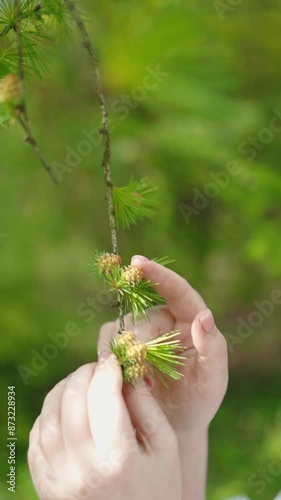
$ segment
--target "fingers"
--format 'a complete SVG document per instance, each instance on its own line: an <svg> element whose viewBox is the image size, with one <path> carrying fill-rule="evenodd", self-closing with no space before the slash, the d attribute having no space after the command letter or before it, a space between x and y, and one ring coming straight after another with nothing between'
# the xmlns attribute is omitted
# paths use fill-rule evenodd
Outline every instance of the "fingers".
<svg viewBox="0 0 281 500"><path fill-rule="evenodd" d="M150 318L150 321L145 323L140 321L137 321L134 326L131 315L128 315L128 319L126 323L126 328L134 331L136 335L138 341L146 341L152 337L155 337L161 333L166 332L172 329L174 325L174 319L168 310L166 306L159 306L154 310L150 310L149 314Z"/></svg>
<svg viewBox="0 0 281 500"><path fill-rule="evenodd" d="M81 367L70 375L67 379L62 397L61 413L62 429L65 447L76 455L78 449L90 444L93 439L91 433L88 415L87 396L88 390L96 368L95 362Z"/></svg>
<svg viewBox="0 0 281 500"><path fill-rule="evenodd" d="M103 324L101 328L99 334L97 350L99 356L102 351L109 350L109 345L111 340L117 335L118 327L118 323L117 321L113 321L111 322L107 322Z"/></svg>
<svg viewBox="0 0 281 500"><path fill-rule="evenodd" d="M218 388L222 389L222 385L224 385L224 391L226 390L228 378L228 369L227 344L225 338L217 328L212 314L210 310L206 308L206 310L198 314L192 324L191 332L194 346L197 352L198 374L202 381L207 381L210 387L212 387L214 391Z"/></svg>
<svg viewBox="0 0 281 500"><path fill-rule="evenodd" d="M130 264L134 266L139 266L142 270L145 277L155 283L159 283L156 288L160 295L162 295L166 301L168 308L175 319L182 321L192 321L195 314L206 307L204 301L185 279L169 269L153 261L151 261L141 256L134 256Z"/></svg>
<svg viewBox="0 0 281 500"><path fill-rule="evenodd" d="M30 433L28 453L27 454L27 459L30 472L32 479L38 493L43 490L43 483L42 479L46 474L46 460L43 454L42 449L40 443L40 421L41 415L36 420ZM42 498L47 498L47 495L42 494Z"/></svg>
<svg viewBox="0 0 281 500"><path fill-rule="evenodd" d="M66 384L67 379L63 379L49 392L44 401L41 414L39 420L39 438L42 450L45 456L50 456L56 453L57 448L63 448L63 439L61 421L61 405L63 392Z"/></svg>
<svg viewBox="0 0 281 500"><path fill-rule="evenodd" d="M87 401L87 393L95 368L95 364L89 364L83 366L56 385L50 392L45 399L40 417L35 427L39 427L39 440L45 457L57 456L66 449L77 453L78 448L82 446L85 442L89 443L92 438L89 423Z"/></svg>
<svg viewBox="0 0 281 500"><path fill-rule="evenodd" d="M88 412L91 431L94 438L95 446L97 453L102 459L106 459L112 451L118 451L123 450L124 439L121 437L131 431L132 427L131 419L124 401L122 393L123 380L121 368L115 356L112 354L105 359L99 361L88 391Z"/></svg>
<svg viewBox="0 0 281 500"><path fill-rule="evenodd" d="M136 387L134 388L127 384L124 388L124 398L134 426L137 432L137 435L144 448L148 451L161 451L167 449L172 443L175 437L172 429L161 407L152 395L150 391L144 382L140 381Z"/></svg>
<svg viewBox="0 0 281 500"><path fill-rule="evenodd" d="M36 462L36 457L40 451L39 440L40 429L39 424L40 416L38 416L34 424L30 433L29 440L29 446L27 456L30 469L33 468L33 467Z"/></svg>

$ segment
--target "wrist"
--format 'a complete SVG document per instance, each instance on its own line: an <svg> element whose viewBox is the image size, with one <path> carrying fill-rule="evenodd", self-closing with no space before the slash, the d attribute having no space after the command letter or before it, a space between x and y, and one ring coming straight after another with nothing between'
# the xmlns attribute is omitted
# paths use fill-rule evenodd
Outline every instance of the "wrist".
<svg viewBox="0 0 281 500"><path fill-rule="evenodd" d="M187 500L191 498L198 500L205 500L206 496L207 459L208 457L208 427L197 431L187 432L179 436L179 449L181 465L182 477L183 500Z"/></svg>
<svg viewBox="0 0 281 500"><path fill-rule="evenodd" d="M208 442L208 437L209 427L207 426L201 429L191 430L189 430L184 432L178 433L178 438L180 450L187 453L194 447L199 445L197 444L200 444Z"/></svg>

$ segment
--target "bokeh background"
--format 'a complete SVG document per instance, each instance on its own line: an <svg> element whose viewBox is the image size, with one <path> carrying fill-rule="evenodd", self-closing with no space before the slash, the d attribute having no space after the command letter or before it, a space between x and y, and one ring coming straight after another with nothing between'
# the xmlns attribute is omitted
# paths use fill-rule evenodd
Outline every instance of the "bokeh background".
<svg viewBox="0 0 281 500"><path fill-rule="evenodd" d="M211 426L208 489L208 500L222 500L228 496L245 493L252 499L272 500L281 488L281 373L280 304L268 306L270 313L257 315L258 303L269 300L273 291L280 289L281 259L280 221L281 92L280 37L281 1L271 0L208 2L173 0L121 0L117 3L85 0L80 3L89 20L88 26L99 56L112 125L113 176L116 184L126 184L130 178L146 176L159 186L159 205L157 217L127 232L120 232L120 244L123 260L128 263L132 254L139 253L152 258L167 255L175 260L172 268L187 278L206 300L230 344L230 387L224 403ZM83 364L96 359L96 342L99 329L103 322L114 317L114 312L104 306L101 311L86 315L88 298L97 299L99 288L89 277L88 262L94 250L111 250L101 166L102 147L98 145L76 162L77 166L63 172L59 188L54 187L29 147L23 142L22 131L14 124L0 133L0 213L1 373L0 384L1 406L1 467L0 498L10 498L4 485L7 471L6 426L7 385L17 385L17 492L13 498L32 500L36 498L26 464L28 435L46 394L58 381ZM75 34L61 40L57 48L46 48L46 58L50 58L49 75L28 81L28 100L34 130L48 159L66 166L67 146L76 151L84 138L83 130L96 132L100 126L100 114L88 58ZM62 332L69 321L77 323L81 330L44 368L29 376L26 384L19 373L19 365L31 368L34 349L41 354L51 335ZM229 161L239 162L239 174L231 177L225 187L216 188L216 195L202 203L205 207L190 215L195 195L210 193L211 173L223 173ZM147 88L147 74L158 70L155 88ZM240 331L241 318L248 324Z"/></svg>

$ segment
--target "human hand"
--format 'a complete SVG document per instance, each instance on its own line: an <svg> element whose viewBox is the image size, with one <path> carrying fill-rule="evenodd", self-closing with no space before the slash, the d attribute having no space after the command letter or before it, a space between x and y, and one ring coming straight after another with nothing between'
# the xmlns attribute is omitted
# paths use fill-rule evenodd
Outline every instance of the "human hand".
<svg viewBox="0 0 281 500"><path fill-rule="evenodd" d="M56 385L46 398L40 415L37 419L31 432L28 460L32 478L40 500L123 500L127 497L131 500L142 500L146 498L157 500L182 500L181 473L177 438L160 406L152 396L146 385L142 381L135 390L128 386L125 391L126 397L126 405L123 398L122 389L123 384L121 368L113 354L106 359L103 352L99 364L89 364L83 366Z"/></svg>
<svg viewBox="0 0 281 500"><path fill-rule="evenodd" d="M141 267L145 278L159 284L156 288L166 301L166 306L156 308L150 315L151 321L144 324L138 323L133 326L130 314L125 317L126 330L132 329L136 334L138 340L145 341L162 333L177 329L181 330L180 338L187 350L187 362L180 370L184 376L181 380L170 382L168 389L156 378L152 393L162 407L170 423L181 442L186 438L205 432L218 409L226 391L228 380L227 346L224 338L215 325L213 317L202 298L190 285L187 281L172 271L154 262L140 256L134 256L130 265ZM98 348L100 353L116 334L118 327L117 321L104 324L101 330Z"/></svg>

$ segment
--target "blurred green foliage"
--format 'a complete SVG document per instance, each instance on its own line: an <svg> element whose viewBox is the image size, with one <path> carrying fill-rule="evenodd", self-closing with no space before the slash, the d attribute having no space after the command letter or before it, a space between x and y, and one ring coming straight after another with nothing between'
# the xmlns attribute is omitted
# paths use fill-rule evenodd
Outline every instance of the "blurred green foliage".
<svg viewBox="0 0 281 500"><path fill-rule="evenodd" d="M132 178L147 177L159 185L161 203L156 218L120 235L120 249L126 263L135 252L150 257L168 255L175 260L174 269L183 275L198 289L214 312L223 333L237 335L240 317L246 321L256 308L253 302L268 299L274 289L280 288L281 262L280 213L281 99L280 36L281 2L270 0L245 1L226 12L222 21L212 2L173 0L122 0L117 3L86 0L80 3L89 20L89 29L99 56L112 125L112 141L114 182L120 186ZM0 132L0 168L1 342L1 468L0 497L9 498L4 481L7 472L6 431L6 397L8 385L17 385L17 433L18 471L16 499L28 500L36 499L26 465L28 435L46 394L57 382L79 366L96 359L96 341L101 323L114 317L114 311L103 306L99 312L86 314L88 297L98 300L99 288L89 279L88 264L92 251L111 249L101 167L102 147L93 145L92 154L84 154L70 172L64 172L59 188L54 187L31 150L22 140L22 133L16 124ZM281 476L271 477L261 493L248 478L281 457L280 329L280 305L268 316L230 351L231 383L225 402L211 427L208 499L217 500L244 492L252 499L271 500L281 488ZM86 131L96 137L100 124L100 113L88 59L76 36L61 37L58 48L46 47L46 55L51 61L49 74L38 80L28 80L28 103L36 136L50 161L66 165L67 147L80 150ZM27 386L17 372L20 364L31 368L32 348L41 353L52 334L63 331L69 322L75 322L81 330L37 375L29 376ZM213 174L224 172L229 161L238 161L240 169L197 214L187 216L197 194L209 192ZM157 84L147 88L148 75L158 70ZM273 116L278 116L274 131L271 126Z"/></svg>

